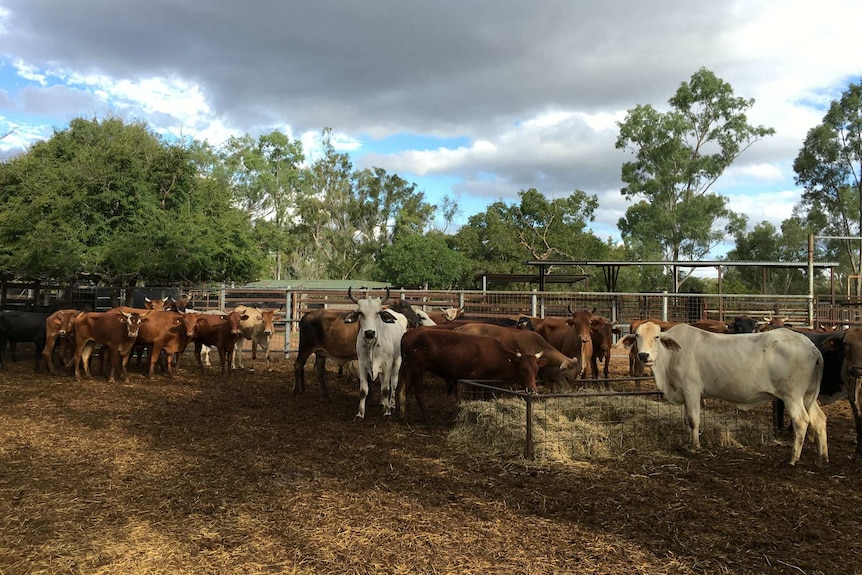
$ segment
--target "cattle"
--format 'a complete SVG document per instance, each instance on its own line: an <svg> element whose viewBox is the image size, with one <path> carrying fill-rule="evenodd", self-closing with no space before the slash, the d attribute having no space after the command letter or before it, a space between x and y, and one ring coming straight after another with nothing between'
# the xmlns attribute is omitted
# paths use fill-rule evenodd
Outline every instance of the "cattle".
<svg viewBox="0 0 862 575"><path fill-rule="evenodd" d="M388 308L405 316L408 322L408 327L417 327L423 325L423 320L409 302L400 298L395 298L388 304Z"/></svg>
<svg viewBox="0 0 862 575"><path fill-rule="evenodd" d="M536 332L491 324L475 323L469 323L455 329L454 332L490 337L496 340L508 348L524 354L541 354L548 364L540 370L538 376L540 380L554 391L563 383L569 384L576 379L580 371L577 358L569 358L555 348Z"/></svg>
<svg viewBox="0 0 862 575"><path fill-rule="evenodd" d="M701 319L688 324L699 329L710 332L726 334L731 333L730 328L726 322L718 320L708 319Z"/></svg>
<svg viewBox="0 0 862 575"><path fill-rule="evenodd" d="M357 358L356 353L356 344L359 332L359 323L345 323L344 318L347 312L324 309L315 309L304 315L299 322L299 341L297 355L294 364L294 396L305 392L304 368L310 354L315 354L314 369L324 395L329 396L326 380L325 362L327 358L340 364Z"/></svg>
<svg viewBox="0 0 862 575"><path fill-rule="evenodd" d="M233 310L249 318L240 322L240 332L243 338L251 341L251 364L248 371L253 372L257 354L257 348L261 347L264 353L265 362L267 371L272 371L272 365L270 355L270 345L275 332L274 321L277 311L273 309L262 309L241 305ZM234 365L239 369L244 369L242 358L242 342L238 341L234 351Z"/></svg>
<svg viewBox="0 0 862 575"><path fill-rule="evenodd" d="M231 372L233 360L233 351L240 337L240 322L249 319L247 315L234 311L227 313L217 313L211 314L188 312L182 315L188 338L194 341L195 345L194 353L202 374L206 374L201 356L202 346L207 345L213 347L218 351L222 376Z"/></svg>
<svg viewBox="0 0 862 575"><path fill-rule="evenodd" d="M137 339L142 319L150 313L126 312L117 309L106 312L82 312L75 317L75 381L81 381L80 370L82 363L86 377L90 378L89 360L95 343L101 345L104 354L106 349L111 359L109 382L114 383L118 373L125 382L129 381L126 365L128 358Z"/></svg>
<svg viewBox="0 0 862 575"><path fill-rule="evenodd" d="M529 390L536 389L536 379L539 369L548 363L541 355L523 354L508 348L493 338L428 327L422 327L406 332L401 341L402 367L399 379L398 395L401 417L407 419L407 395L411 390L414 394L424 419L428 421L422 386L424 374L429 372L451 382L463 379L513 381L518 387Z"/></svg>
<svg viewBox="0 0 862 575"><path fill-rule="evenodd" d="M855 422L857 439L855 455L857 459L862 458L862 328L852 327L843 334L843 345L845 355L841 370L844 392L849 401ZM823 390L821 385L821 395Z"/></svg>
<svg viewBox="0 0 862 575"><path fill-rule="evenodd" d="M604 386L608 389L608 384L611 349L614 335L621 335L621 330L604 318L595 316L592 319L590 326L590 333L592 341L592 351L590 362L593 379L599 379L599 374L598 361L603 362L603 377L606 381Z"/></svg>
<svg viewBox="0 0 862 575"><path fill-rule="evenodd" d="M862 364L862 328L850 328L846 332L828 333L802 332L795 328L789 328L808 338L817 348L823 357L824 367L820 385L818 399L821 405L827 405L844 398L848 399L854 416L856 431L856 449L853 457L858 459L862 458L862 419L860 409L859 383L855 380ZM783 428L784 418L784 403L776 400L773 405L774 426L777 432Z"/></svg>
<svg viewBox="0 0 862 575"><path fill-rule="evenodd" d="M148 297L145 297L145 308L156 311L164 311L166 308L166 303L168 299L167 296L161 299L157 299L153 300Z"/></svg>
<svg viewBox="0 0 862 575"><path fill-rule="evenodd" d="M436 311L427 312L430 319L439 325L456 320L465 313L465 308L461 307L461 308L450 307Z"/></svg>
<svg viewBox="0 0 862 575"><path fill-rule="evenodd" d="M590 363L593 352L592 347L592 337L589 332L592 320L592 312L586 310L572 311L572 317L566 318L551 317L546 319L536 328L536 332L567 357L577 358L581 372L580 377L587 378L587 367Z"/></svg>
<svg viewBox="0 0 862 575"><path fill-rule="evenodd" d="M74 320L81 311L74 309L63 309L55 312L48 316L45 323L46 335L43 353L44 360L49 373L55 373L53 360L54 350L58 343L61 361L65 364L67 362L66 355L70 356L68 360L70 367L75 345L75 325Z"/></svg>
<svg viewBox="0 0 862 575"><path fill-rule="evenodd" d="M685 404L686 419L690 430L689 448L693 451L699 450L701 398L711 398L726 401L742 409L748 409L775 399L783 400L794 424L795 436L790 464L794 466L798 462L809 423L818 442L818 459L820 463L828 462L826 417L816 402L824 365L822 356L814 344L803 335L786 330L737 335L711 333L685 324L677 325L663 333L656 324L643 323L634 334L628 334L617 343L621 347L629 347L636 342L640 359L652 369L657 387L671 404Z"/></svg>
<svg viewBox="0 0 862 575"><path fill-rule="evenodd" d="M40 372L42 356L46 341L46 321L49 315L48 313L12 310L5 310L0 313L0 366L3 366L2 351L8 342L10 346L11 356L15 361L15 343L32 343L34 347L34 372Z"/></svg>
<svg viewBox="0 0 862 575"><path fill-rule="evenodd" d="M148 377L153 377L155 365L161 356L163 351L166 356L165 367L168 377L173 377L173 364L170 358L175 354L179 354L185 351L190 339L187 334L184 322L184 314L172 311L162 311L154 310L142 318L136 343L138 345L146 345L149 351L149 360Z"/></svg>
<svg viewBox="0 0 862 575"><path fill-rule="evenodd" d="M416 313L420 320L420 326L432 326L437 324L425 311L421 310L416 310Z"/></svg>
<svg viewBox="0 0 862 575"><path fill-rule="evenodd" d="M408 328L408 321L403 314L382 307L389 297L388 287L385 298L367 298L357 299L352 294L352 288L348 288L348 296L359 308L344 316L343 320L346 324L357 323L359 327L355 346L358 363L358 375L360 383L360 397L357 418L362 419L365 415L365 404L369 389L369 379L373 381L379 377L381 389L381 404L384 408L384 416L390 416L396 405L395 395L402 361L400 345L402 337Z"/></svg>
<svg viewBox="0 0 862 575"><path fill-rule="evenodd" d="M731 322L728 323L729 332L734 334L753 333L760 331L760 326L758 321L751 317L746 315L736 316Z"/></svg>

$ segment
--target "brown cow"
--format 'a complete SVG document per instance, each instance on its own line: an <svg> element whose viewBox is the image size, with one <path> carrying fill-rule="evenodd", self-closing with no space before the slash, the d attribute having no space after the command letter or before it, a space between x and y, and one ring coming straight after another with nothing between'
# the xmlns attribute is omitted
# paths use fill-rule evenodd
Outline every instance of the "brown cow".
<svg viewBox="0 0 862 575"><path fill-rule="evenodd" d="M407 417L406 395L412 390L425 420L427 416L422 387L424 375L428 371L450 383L460 379L513 381L519 388L536 391L536 377L540 368L548 363L541 355L523 354L508 348L493 338L428 327L421 327L406 332L401 341L402 365L399 381L399 405L402 419Z"/></svg>
<svg viewBox="0 0 862 575"><path fill-rule="evenodd" d="M315 356L314 368L324 395L328 397L329 393L327 385L325 364L327 357L340 364L357 359L357 341L359 333L359 322L345 323L344 318L348 312L335 311L326 309L317 309L306 314L299 320L299 342L297 354L294 364L294 383L293 394L297 395L305 391L304 367L309 356L314 352Z"/></svg>
<svg viewBox="0 0 862 575"><path fill-rule="evenodd" d="M168 377L173 377L173 367L171 359L174 354L182 353L186 348L189 342L189 338L184 323L184 314L172 311L152 311L143 318L140 327L136 344L146 346L148 350L149 363L148 378L153 376L155 366L163 351L166 355L165 367Z"/></svg>
<svg viewBox="0 0 862 575"><path fill-rule="evenodd" d="M219 355L222 377L227 371L229 375L233 367L233 351L241 335L240 330L240 322L248 319L248 315L233 311L225 314L185 313L183 318L187 336L196 343L194 353L202 374L206 374L201 356L202 345L208 345L217 349Z"/></svg>
<svg viewBox="0 0 862 575"><path fill-rule="evenodd" d="M272 371L272 367L270 355L270 345L275 331L274 320L278 311L273 309L260 309L244 305L240 305L232 310L248 317L249 318L240 322L240 332L243 338L251 341L252 352L251 363L248 371L253 372L259 345L263 350L267 371ZM242 358L242 351L243 343L240 339L237 343L234 353L234 364L237 369L244 369Z"/></svg>
<svg viewBox="0 0 862 575"><path fill-rule="evenodd" d="M454 332L490 337L496 340L508 348L524 354L542 354L542 358L547 361L547 365L539 371L539 378L554 392L560 383L569 383L576 378L580 372L577 358L569 358L555 348L540 335L532 331L490 324L478 323L469 323L455 329Z"/></svg>
<svg viewBox="0 0 862 575"><path fill-rule="evenodd" d="M52 313L46 320L46 341L43 353L44 359L49 373L55 373L54 368L53 357L56 344L59 343L59 353L61 361L70 368L75 346L75 328L74 319L82 312L74 309L63 309Z"/></svg>
<svg viewBox="0 0 862 575"><path fill-rule="evenodd" d="M465 311L465 308L458 308L453 307L449 308L443 309L439 311L432 311L426 312L430 319L439 325L453 321L464 315Z"/></svg>
<svg viewBox="0 0 862 575"><path fill-rule="evenodd" d="M613 343L613 334L621 335L621 330L617 328L609 321L601 317L596 316L592 318L590 329L590 333L592 340L592 353L590 361L591 365L593 379L599 379L598 361L603 361L603 376L605 380L609 379L610 350ZM607 381L604 387L609 388Z"/></svg>
<svg viewBox="0 0 862 575"><path fill-rule="evenodd" d="M537 333L566 356L577 358L581 369L579 376L583 378L587 378L587 367L593 354L592 347L592 338L590 334L590 327L592 319L592 312L586 310L572 311L572 317L566 318L551 317L544 320L536 329Z"/></svg>
<svg viewBox="0 0 862 575"><path fill-rule="evenodd" d="M129 381L126 365L127 361L138 335L142 319L150 312L140 314L136 312L110 311L106 312L82 312L75 317L75 377L77 381L81 380L80 368L82 364L87 378L91 378L89 360L95 343L102 345L103 355L106 351L110 355L111 365L109 382L115 382L117 373L121 374L124 381Z"/></svg>
<svg viewBox="0 0 862 575"><path fill-rule="evenodd" d="M145 308L155 311L164 311L166 308L166 304L168 297L161 299L157 299L153 300L145 296Z"/></svg>

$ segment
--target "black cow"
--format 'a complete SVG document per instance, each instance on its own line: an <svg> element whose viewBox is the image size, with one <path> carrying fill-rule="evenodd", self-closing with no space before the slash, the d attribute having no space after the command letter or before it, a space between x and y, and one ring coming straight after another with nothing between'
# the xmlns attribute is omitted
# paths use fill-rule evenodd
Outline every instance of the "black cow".
<svg viewBox="0 0 862 575"><path fill-rule="evenodd" d="M759 331L759 325L757 320L746 315L736 316L728 325L730 333L740 334L745 333L755 333Z"/></svg>
<svg viewBox="0 0 862 575"><path fill-rule="evenodd" d="M794 330L805 336L814 343L824 359L824 367L818 399L823 406L848 397L847 384L842 373L845 360L845 344L844 340L846 332L833 332L819 333ZM778 431L783 430L784 416L784 403L776 400L773 404L773 426ZM857 457L862 455L862 424L857 420L857 446L856 451ZM791 328L778 328L782 329L793 329Z"/></svg>
<svg viewBox="0 0 862 575"><path fill-rule="evenodd" d="M12 351L12 359L15 360L14 345L18 343L34 343L34 372L40 372L42 354L46 341L46 319L51 314L45 313L10 310L0 312L0 366L2 366L2 351L8 342Z"/></svg>

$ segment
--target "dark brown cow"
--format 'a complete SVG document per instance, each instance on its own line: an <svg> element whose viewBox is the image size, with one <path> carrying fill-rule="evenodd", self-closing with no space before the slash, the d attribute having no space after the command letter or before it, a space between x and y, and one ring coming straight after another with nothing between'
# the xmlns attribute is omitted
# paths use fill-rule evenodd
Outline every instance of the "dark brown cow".
<svg viewBox="0 0 862 575"><path fill-rule="evenodd" d="M508 348L524 354L541 354L542 358L547 361L547 365L539 371L539 379L554 392L561 383L567 384L575 380L580 372L577 358L571 358L567 357L549 343L540 335L532 331L490 324L478 323L469 323L455 329L454 332L490 337L496 340Z"/></svg>
<svg viewBox="0 0 862 575"><path fill-rule="evenodd" d="M598 379L599 375L598 361L603 361L603 376L605 380L609 379L610 352L613 341L613 334L621 335L621 330L617 328L609 321L603 317L593 316L590 327L590 333L592 340L592 353L590 361L591 365L593 379ZM609 387L606 381L605 387Z"/></svg>
<svg viewBox="0 0 862 575"><path fill-rule="evenodd" d="M719 320L704 319L689 323L694 327L714 333L721 333L725 334L732 333L727 323Z"/></svg>
<svg viewBox="0 0 862 575"><path fill-rule="evenodd" d="M536 391L536 377L540 368L546 366L546 360L533 354L519 353L505 346L493 338L428 327L420 327L406 332L401 341L402 367L399 380L399 405L402 419L407 417L407 395L412 390L425 420L427 415L423 394L423 379L427 371L450 382L460 379L497 380L514 382L519 388Z"/></svg>
<svg viewBox="0 0 862 575"><path fill-rule="evenodd" d="M844 357L841 370L841 377L845 394L849 401L854 418L857 438L856 447L854 456L857 460L862 459L862 328L852 327L843 332L843 343ZM837 343L841 339L841 335L826 335L821 337L828 338ZM824 374L824 381L821 385L820 395L822 399L825 389L825 371ZM834 396L836 396L843 391L836 388Z"/></svg>
<svg viewBox="0 0 862 575"><path fill-rule="evenodd" d="M305 314L299 321L299 342L297 354L294 364L294 395L305 392L304 368L309 356L314 352L315 356L314 368L324 395L329 395L326 379L325 361L327 357L340 364L357 358L357 342L359 331L359 322L345 323L344 318L348 312L318 309Z"/></svg>
<svg viewBox="0 0 862 575"><path fill-rule="evenodd" d="M555 317L547 318L535 329L537 333L566 356L578 359L581 372L580 377L587 378L587 366L590 362L592 355L592 338L590 334L590 327L592 319L592 312L586 310L572 311L572 317L566 318L559 318Z"/></svg>
<svg viewBox="0 0 862 575"><path fill-rule="evenodd" d="M82 312L75 317L75 377L77 381L81 380L80 368L82 364L87 378L91 378L89 360L95 344L102 345L103 355L107 349L112 365L108 381L114 383L118 372L126 383L130 380L125 366L138 335L142 319L150 312L140 314L136 312L109 311L107 312Z"/></svg>
<svg viewBox="0 0 862 575"><path fill-rule="evenodd" d="M175 354L183 353L190 341L184 323L184 314L172 311L152 311L143 318L136 343L146 345L148 350L149 363L148 376L152 378L156 364L163 351L169 359ZM166 360L165 367L168 377L173 377L173 370L172 361Z"/></svg>
<svg viewBox="0 0 862 575"><path fill-rule="evenodd" d="M74 319L82 312L74 309L63 309L52 313L46 320L46 340L43 355L49 373L55 373L53 359L55 347L59 342L59 355L62 362L71 366L71 360L73 356L75 345L75 326Z"/></svg>
<svg viewBox="0 0 862 575"><path fill-rule="evenodd" d="M186 312L183 316L187 337L195 342L194 354L202 374L206 374L201 356L202 345L206 345L217 348L219 356L222 376L231 372L233 361L233 351L241 335L240 328L240 322L248 319L248 315L234 311L224 314L210 314Z"/></svg>

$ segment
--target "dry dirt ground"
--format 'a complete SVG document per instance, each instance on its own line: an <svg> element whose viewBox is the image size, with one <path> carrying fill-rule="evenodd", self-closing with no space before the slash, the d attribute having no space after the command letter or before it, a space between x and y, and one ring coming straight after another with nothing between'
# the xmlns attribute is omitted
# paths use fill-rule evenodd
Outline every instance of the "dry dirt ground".
<svg viewBox="0 0 862 575"><path fill-rule="evenodd" d="M567 465L542 464L453 449L448 439L458 407L440 382L428 382L431 424L383 419L379 405L370 402L365 422L354 420L359 395L355 386L331 377L331 399L324 398L308 363L308 392L293 397L292 361L279 360L275 372L240 373L222 380L213 368L202 377L187 354L174 380L158 374L150 381L133 369L130 384L109 384L101 377L78 383L68 376L32 374L32 363L23 359L0 370L0 574L46 573L163 574L206 573L438 573L442 574L679 573L771 573L836 575L862 573L862 462L850 460L855 441L846 401L826 408L832 463L823 469L814 465L814 444L807 443L799 466L788 467L789 444L710 449L694 456L626 456Z"/></svg>

